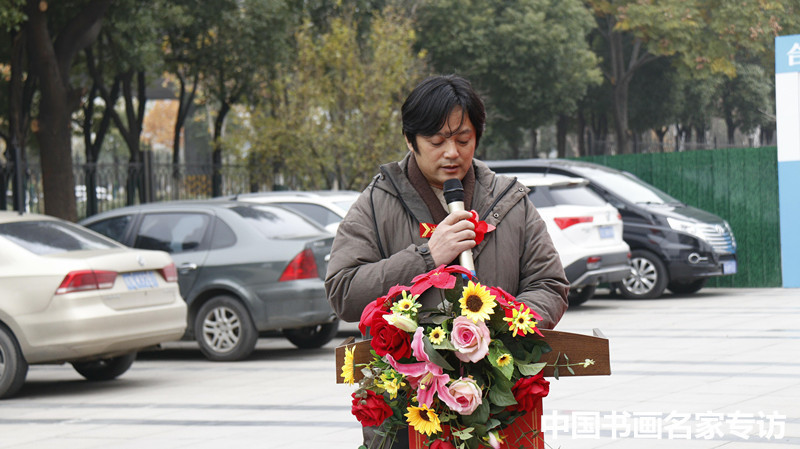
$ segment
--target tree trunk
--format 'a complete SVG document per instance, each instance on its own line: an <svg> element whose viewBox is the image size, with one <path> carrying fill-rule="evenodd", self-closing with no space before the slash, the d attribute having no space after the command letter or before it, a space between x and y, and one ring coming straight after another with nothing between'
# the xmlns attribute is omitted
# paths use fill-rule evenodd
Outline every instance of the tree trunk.
<svg viewBox="0 0 800 449"><path fill-rule="evenodd" d="M569 117L561 113L557 119L556 128L557 152L558 158L566 158L566 139L570 120Z"/></svg>
<svg viewBox="0 0 800 449"><path fill-rule="evenodd" d="M27 82L23 82L24 62L24 56L26 49L26 38L24 33L18 32L11 32L12 44L10 66L9 93L9 133L6 140L6 158L9 162L13 162L14 174L7 178L4 172L0 186L0 210L7 210L5 191L8 187L8 180L14 180L11 184L13 208L18 211L25 211L25 181L24 177L25 157L25 147L32 94L28 93L32 88L29 77Z"/></svg>
<svg viewBox="0 0 800 449"><path fill-rule="evenodd" d="M586 131L586 122L585 117L582 110L579 110L577 116L576 127L576 131L578 139L578 156L581 157L587 156L586 139L585 133Z"/></svg>
<svg viewBox="0 0 800 449"><path fill-rule="evenodd" d="M725 119L727 135L728 145L734 145L735 141L735 131L736 127L733 122L733 118L726 114Z"/></svg>
<svg viewBox="0 0 800 449"><path fill-rule="evenodd" d="M538 148L537 150L538 142L538 130L535 128L531 130L531 141L532 139L531 146L531 158L538 158Z"/></svg>
<svg viewBox="0 0 800 449"><path fill-rule="evenodd" d="M657 136L659 144L659 152L664 153L665 151L664 143L665 137L668 131L668 127L661 127L653 130Z"/></svg>
<svg viewBox="0 0 800 449"><path fill-rule="evenodd" d="M609 18L609 27L608 38L611 68L610 81L613 86L613 93L612 98L616 141L618 154L625 154L630 152L628 145L628 97L629 77L625 65L624 54L623 37L620 32L612 31L617 20Z"/></svg>
<svg viewBox="0 0 800 449"><path fill-rule="evenodd" d="M231 105L227 102L223 102L214 123L213 147L212 158L212 197L222 196L222 176L221 172L222 160L222 133L224 121L227 114L230 110Z"/></svg>
<svg viewBox="0 0 800 449"><path fill-rule="evenodd" d="M27 0L26 12L29 19L26 25L31 65L40 82L39 116L36 131L41 152L41 163L45 204L45 213L71 221L77 221L71 149L71 113L77 106L80 98L70 87L69 71L76 54L95 40L101 28L102 20L111 0L93 0L71 18L63 29L51 34L56 37L55 43L51 36L46 15L47 3L36 0Z"/></svg>
<svg viewBox="0 0 800 449"><path fill-rule="evenodd" d="M187 94L186 82L185 78L182 74L178 74L179 83L180 83L178 110L174 127L172 164L173 164L172 176L175 181L180 182L180 174L179 170L180 162L180 150L185 122L189 115L192 108L199 80L199 72L196 72L193 79L191 89ZM173 195L178 194L177 189Z"/></svg>
<svg viewBox="0 0 800 449"><path fill-rule="evenodd" d="M696 138L696 143L699 144L705 144L706 142L706 138L705 134L706 128L703 126L699 126L695 128ZM699 145L695 148L695 149L699 149Z"/></svg>

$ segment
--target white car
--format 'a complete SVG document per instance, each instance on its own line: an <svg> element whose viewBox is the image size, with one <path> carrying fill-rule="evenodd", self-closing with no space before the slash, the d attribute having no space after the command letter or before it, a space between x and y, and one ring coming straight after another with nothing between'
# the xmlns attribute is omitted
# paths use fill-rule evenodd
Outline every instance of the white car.
<svg viewBox="0 0 800 449"><path fill-rule="evenodd" d="M0 211L0 351L0 398L11 396L24 384L29 364L70 363L87 380L110 380L124 373L132 364L139 350L182 338L186 328L187 306L179 294L176 268L170 256L162 251L134 250L78 225L44 215Z"/></svg>
<svg viewBox="0 0 800 449"><path fill-rule="evenodd" d="M226 197L226 199L234 199L240 201L265 204L270 203L276 203L300 213L316 222L334 235L339 224L346 214L350 207L356 200L360 194L358 191L344 190L338 191L278 191L242 194Z"/></svg>
<svg viewBox="0 0 800 449"><path fill-rule="evenodd" d="M618 282L630 275L630 248L623 240L623 226L620 214L616 209L587 187L588 181L584 179L554 174L534 173L505 174L514 177L530 189L529 196L547 225L547 229L559 254L570 284L570 306L580 305L592 297L598 284L608 282Z"/></svg>

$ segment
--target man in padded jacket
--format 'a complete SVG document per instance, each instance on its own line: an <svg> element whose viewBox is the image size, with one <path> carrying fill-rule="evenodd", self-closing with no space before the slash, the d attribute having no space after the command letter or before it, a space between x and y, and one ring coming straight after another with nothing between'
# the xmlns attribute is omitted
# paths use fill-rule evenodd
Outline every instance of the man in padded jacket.
<svg viewBox="0 0 800 449"><path fill-rule="evenodd" d="M459 254L464 251L472 251L477 278L482 284L500 287L541 315L538 328L553 328L567 309L568 282L544 222L527 196L528 189L513 179L497 175L473 156L484 129L485 113L482 101L465 79L454 75L430 77L414 88L402 107L403 130L409 151L403 160L382 165L378 174L353 205L339 227L333 245L325 283L329 300L335 312L343 321L358 322L364 307L396 285L409 285L414 277L444 264L457 264ZM444 180L460 178L464 189L466 211L448 212L442 191ZM495 227L479 245L475 245L475 234L469 210L477 211L479 219ZM433 288L420 297L423 308L438 305L438 296ZM437 224L436 230L429 236L423 236L422 224Z"/></svg>

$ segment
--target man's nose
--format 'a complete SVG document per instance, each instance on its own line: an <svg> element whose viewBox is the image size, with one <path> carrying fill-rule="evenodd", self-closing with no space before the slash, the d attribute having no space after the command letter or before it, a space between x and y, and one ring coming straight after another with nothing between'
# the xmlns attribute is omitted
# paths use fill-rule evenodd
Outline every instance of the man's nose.
<svg viewBox="0 0 800 449"><path fill-rule="evenodd" d="M447 139L445 142L445 149L444 156L449 159L453 159L458 157L458 149L456 143L453 139Z"/></svg>

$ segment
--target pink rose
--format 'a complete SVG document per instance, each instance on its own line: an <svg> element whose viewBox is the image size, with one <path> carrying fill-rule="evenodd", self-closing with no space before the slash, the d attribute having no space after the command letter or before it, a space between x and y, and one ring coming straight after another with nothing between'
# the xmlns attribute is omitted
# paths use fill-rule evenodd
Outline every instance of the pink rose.
<svg viewBox="0 0 800 449"><path fill-rule="evenodd" d="M470 319L464 316L459 316L454 321L451 333L451 341L456 349L456 355L462 362L477 362L484 358L488 352L490 340L490 334L489 330L483 321L474 322Z"/></svg>
<svg viewBox="0 0 800 449"><path fill-rule="evenodd" d="M480 388L473 379L463 377L459 379L452 381L448 387L448 390L458 403L456 404L448 404L452 410L462 415L471 415L482 402L482 393Z"/></svg>

